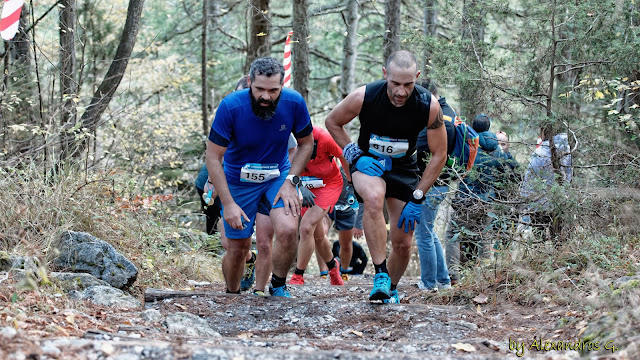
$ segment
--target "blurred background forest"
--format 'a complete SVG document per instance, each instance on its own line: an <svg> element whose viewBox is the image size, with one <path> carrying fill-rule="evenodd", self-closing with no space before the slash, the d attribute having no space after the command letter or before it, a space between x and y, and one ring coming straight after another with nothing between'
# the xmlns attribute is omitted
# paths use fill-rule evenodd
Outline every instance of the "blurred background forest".
<svg viewBox="0 0 640 360"><path fill-rule="evenodd" d="M17 247L46 257L59 230L70 229L90 232L136 254L136 262L149 270L160 260L151 256L149 248L158 238L177 237L189 229L200 207L192 184L203 159L205 139L216 108L254 58L268 55L282 60L286 34L292 30L293 87L305 97L315 126L323 126L326 115L351 89L382 77L383 59L395 49L409 49L418 56L422 78L435 80L450 104L467 123L481 112L493 118L492 130L509 132L512 152L525 168L542 126L568 133L575 167L573 184L552 189L565 217L570 240L567 258L541 260L551 267L571 263L583 268L595 262L599 268L634 274L638 266L637 245L640 153L640 3L636 0L590 0L563 2L552 0L432 0L412 1L324 0L320 1L212 0L122 1L41 0L25 2L17 35L0 50L3 69L0 96L0 239L4 251ZM148 281L170 281L174 275L169 271Z"/></svg>
<svg viewBox="0 0 640 360"><path fill-rule="evenodd" d="M323 126L326 115L350 90L382 77L383 60L395 49L409 49L417 55L423 79L432 79L439 85L440 93L467 123L482 112L493 118L492 131L504 130L510 135L511 151L525 170L542 127L568 135L574 167L574 181L539 190L548 192L563 224L559 246L522 237L516 221L523 204L516 187L506 201L496 202L490 212L494 223L516 246L495 253L494 261L477 263L451 295L435 295L429 302L467 304L479 293L491 294L491 303L573 305L591 316L586 337L637 341L640 322L639 230L640 226L640 0L402 0L302 0L284 1L254 0L30 0L22 8L17 34L0 49L2 71L0 90L0 246L2 262L9 253L37 256L46 272L56 252L56 241L64 230L85 231L112 244L141 270L132 292L140 294L145 287L187 288L189 280L220 280L220 239L203 233L204 225L193 180L203 163L204 143L217 106L256 57L269 55L282 60L286 35L292 30L293 87L305 97L315 126ZM18 283L18 289L48 289L45 275L40 282ZM200 245L177 251L178 240ZM576 327L582 336L588 324L581 322Z"/></svg>

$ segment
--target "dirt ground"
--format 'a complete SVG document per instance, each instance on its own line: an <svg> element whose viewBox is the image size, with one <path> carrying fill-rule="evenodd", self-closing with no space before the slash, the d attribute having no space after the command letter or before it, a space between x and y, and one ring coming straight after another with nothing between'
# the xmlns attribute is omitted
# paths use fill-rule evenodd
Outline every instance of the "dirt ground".
<svg viewBox="0 0 640 360"><path fill-rule="evenodd" d="M149 323L138 317L143 309L116 310L100 307L83 302L74 302L63 297L48 298L33 292L22 294L16 302L12 302L10 288L6 286L0 294L3 309L0 313L0 325L17 329L17 334L10 338L1 333L0 358L46 359L51 358L123 358L195 358L212 356L215 351L225 351L211 358L231 358L258 354L263 358L331 358L337 354L342 358L423 358L427 355L436 358L517 358L521 355L539 358L571 358L580 356L576 351L537 351L536 342L576 341L586 324L588 316L577 309L547 303L534 307L523 306L479 293L471 302L459 296L466 289L456 288L434 294L420 290L415 286L416 278L404 278L399 287L401 304L371 305L367 300L372 281L371 275L354 276L343 286L330 286L327 280L310 274L303 286L289 286L294 299L224 294L224 284L218 283L196 288L202 295L166 299L145 304L147 309L157 309L165 316L170 313L187 312L203 318L221 336L213 338L195 338L168 333L162 322ZM78 339L75 346L59 346L60 352L47 353L47 340ZM161 356L152 352L133 354L135 347L165 349ZM20 352L25 357L10 357ZM91 343L79 342L83 338ZM121 357L125 354L138 357Z"/></svg>

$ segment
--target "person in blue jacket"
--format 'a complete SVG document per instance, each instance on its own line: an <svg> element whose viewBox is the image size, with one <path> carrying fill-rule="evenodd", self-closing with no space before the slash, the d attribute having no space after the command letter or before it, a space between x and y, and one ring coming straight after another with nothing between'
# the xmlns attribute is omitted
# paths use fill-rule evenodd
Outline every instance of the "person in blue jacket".
<svg viewBox="0 0 640 360"><path fill-rule="evenodd" d="M473 169L459 184L457 193L452 203L454 213L447 227L445 236L446 242L446 257L450 275L453 281L458 282L460 275L460 262L474 259L481 255L485 257L490 254L491 226L491 219L488 215L487 207L495 197L496 191L507 178L509 167L504 160L504 155L499 147L496 135L490 131L491 119L488 115L481 114L474 119L472 126L479 136L479 148Z"/></svg>

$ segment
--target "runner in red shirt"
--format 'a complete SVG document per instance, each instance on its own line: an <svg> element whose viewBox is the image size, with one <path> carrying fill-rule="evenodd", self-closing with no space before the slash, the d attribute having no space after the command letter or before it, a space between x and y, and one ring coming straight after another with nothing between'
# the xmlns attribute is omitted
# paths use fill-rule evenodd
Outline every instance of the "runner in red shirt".
<svg viewBox="0 0 640 360"><path fill-rule="evenodd" d="M300 239L298 247L296 270L290 280L290 284L304 285L303 276L315 248L316 251L327 265L329 269L330 280L332 285L344 285L340 272L340 264L333 256L331 244L325 235L323 219L339 199L343 186L342 176L336 162L336 158L340 160L347 174L349 174L347 161L343 157L341 149L326 130L314 126L313 131L314 149L310 160L301 175L302 185L300 189L303 197L302 219L300 223Z"/></svg>

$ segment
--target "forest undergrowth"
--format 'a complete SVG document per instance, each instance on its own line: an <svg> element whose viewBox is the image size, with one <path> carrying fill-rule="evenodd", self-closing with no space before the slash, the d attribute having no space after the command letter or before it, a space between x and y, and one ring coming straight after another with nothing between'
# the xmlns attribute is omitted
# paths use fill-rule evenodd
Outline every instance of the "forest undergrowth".
<svg viewBox="0 0 640 360"><path fill-rule="evenodd" d="M24 163L18 168L0 169L0 205L4 212L0 219L0 250L7 255L34 256L40 260L42 274L56 270L50 266L57 252L56 242L62 232L67 230L87 232L111 244L138 267L140 272L131 292L140 297L146 287L180 289L191 289L188 281L221 281L220 260L221 249L219 237L204 235L200 226L189 220L199 217L195 191L185 189L163 194L141 193L126 171L115 168L104 171L81 171L81 166L70 166L55 173L44 174L36 164ZM637 271L640 264L640 236L619 223L628 203L617 204L603 197L590 200L593 205L622 208L596 221L592 213L583 209L566 215L575 219L565 229L567 236L561 243L542 242L534 235L514 226L501 236L508 241L494 248L491 260L481 260L465 268L462 279L453 292L432 297L435 304L469 305L478 293L486 294L493 305L535 307L551 305L579 309L592 320L579 324L581 336L592 339L615 339L626 346L637 347L640 325L640 311L633 305L640 302L640 275ZM57 292L56 288L41 275L34 274L34 282L15 284L16 294ZM186 250L180 248L180 242L195 244Z"/></svg>

